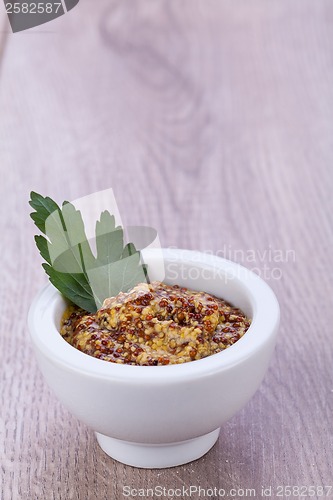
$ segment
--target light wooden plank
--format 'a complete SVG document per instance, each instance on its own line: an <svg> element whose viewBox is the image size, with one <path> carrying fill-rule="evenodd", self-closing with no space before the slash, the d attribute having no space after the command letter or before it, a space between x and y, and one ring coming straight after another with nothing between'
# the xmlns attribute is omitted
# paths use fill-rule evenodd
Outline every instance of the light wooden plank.
<svg viewBox="0 0 333 500"><path fill-rule="evenodd" d="M30 32L9 35L0 77L1 260L0 301L1 324L0 351L2 355L0 405L1 498L97 499L122 498L122 485L137 487L196 485L228 489L236 487L261 489L261 485L322 485L332 482L332 418L333 401L332 360L332 204L332 114L333 100L332 37L332 3L328 0L225 2L217 0L142 2L100 0L96 2L82 2L66 16ZM27 201L31 189L62 199L71 199L113 186L125 224L150 224L158 229L164 245L228 253L249 267L269 268L267 279L279 297L283 316L276 353L263 385L245 409L223 426L219 443L204 458L192 464L165 471L140 471L113 461L99 449L92 432L74 419L48 390L35 364L25 318L33 295L45 281L33 240L34 228L29 222ZM260 261L259 252L281 250L284 262ZM240 257L255 249L258 262L254 263ZM283 274L281 279L271 279L274 267Z"/></svg>

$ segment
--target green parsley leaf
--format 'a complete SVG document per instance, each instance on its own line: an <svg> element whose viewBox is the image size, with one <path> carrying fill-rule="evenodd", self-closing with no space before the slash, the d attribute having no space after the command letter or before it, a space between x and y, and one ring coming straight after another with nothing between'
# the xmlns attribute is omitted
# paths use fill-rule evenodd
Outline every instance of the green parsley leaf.
<svg viewBox="0 0 333 500"><path fill-rule="evenodd" d="M123 227L115 225L115 218L107 211L102 212L100 219L96 223L96 258L93 253L86 236L83 220L80 212L70 203L65 201L60 208L51 198L32 192L29 203L34 210L30 215L37 227L45 236L35 236L36 245L42 257L46 262L43 267L48 276L51 283L66 297L75 304L89 312L95 312L102 304L105 298L115 296L121 291L126 292L140 282L148 281L147 266L141 263L141 255L132 242L124 245Z"/></svg>
<svg viewBox="0 0 333 500"><path fill-rule="evenodd" d="M136 251L133 255L100 267L98 266L88 271L89 278L94 293L94 297L98 308L100 308L105 298L115 296L121 291L127 291L139 283L146 281L146 277L144 269L140 262L140 252Z"/></svg>
<svg viewBox="0 0 333 500"><path fill-rule="evenodd" d="M64 273L57 271L51 266L45 263L42 265L49 278L50 282L69 300L83 309L91 313L96 312L97 308L93 295L92 290L84 274L74 274Z"/></svg>
<svg viewBox="0 0 333 500"><path fill-rule="evenodd" d="M123 247L123 231L120 226L116 227L115 224L115 219L113 215L111 216L108 211L103 211L100 217L100 220L96 222L96 238L97 258L101 263L105 265L112 262L118 261L122 257Z"/></svg>

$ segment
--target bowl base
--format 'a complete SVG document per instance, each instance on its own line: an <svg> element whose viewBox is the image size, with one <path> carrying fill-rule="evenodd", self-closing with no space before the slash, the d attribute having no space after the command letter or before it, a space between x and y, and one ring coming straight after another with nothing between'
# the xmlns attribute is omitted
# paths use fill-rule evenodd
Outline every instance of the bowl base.
<svg viewBox="0 0 333 500"><path fill-rule="evenodd" d="M120 462L134 467L155 469L172 467L184 464L190 462L199 458L209 451L216 442L219 436L220 428L219 428L205 435L188 440L174 443L160 444L148 444L136 443L115 439L96 432L97 441L104 452L112 458Z"/></svg>

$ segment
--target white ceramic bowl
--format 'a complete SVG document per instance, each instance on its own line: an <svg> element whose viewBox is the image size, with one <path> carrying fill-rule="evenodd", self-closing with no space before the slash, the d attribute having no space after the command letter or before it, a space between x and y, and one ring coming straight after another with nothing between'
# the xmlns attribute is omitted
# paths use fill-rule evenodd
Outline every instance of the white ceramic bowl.
<svg viewBox="0 0 333 500"><path fill-rule="evenodd" d="M63 298L52 285L47 285L34 300L29 313L29 327L39 366L47 382L64 405L80 420L92 428L96 433L99 444L108 455L124 463L134 466L148 468L165 468L186 463L202 456L212 447L218 438L220 426L245 405L259 387L264 375L274 348L279 319L279 307L275 295L267 284L256 275L243 267L227 260L196 252L172 249L163 251L167 283L181 285L197 290L202 290L225 299L243 310L253 320L250 328L242 338L226 350L203 359L178 365L148 367L120 365L95 358L81 352L67 343L59 333L60 320L66 304ZM154 256L150 262L150 278L154 280Z"/></svg>

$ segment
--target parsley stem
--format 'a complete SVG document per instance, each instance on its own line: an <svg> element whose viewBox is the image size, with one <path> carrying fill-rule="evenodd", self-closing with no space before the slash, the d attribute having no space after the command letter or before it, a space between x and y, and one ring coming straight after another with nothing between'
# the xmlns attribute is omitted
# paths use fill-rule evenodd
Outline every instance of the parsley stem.
<svg viewBox="0 0 333 500"><path fill-rule="evenodd" d="M80 242L78 245L80 257L82 269L83 273L89 282L88 276L87 274L85 265L83 255L82 246Z"/></svg>

